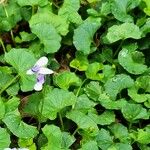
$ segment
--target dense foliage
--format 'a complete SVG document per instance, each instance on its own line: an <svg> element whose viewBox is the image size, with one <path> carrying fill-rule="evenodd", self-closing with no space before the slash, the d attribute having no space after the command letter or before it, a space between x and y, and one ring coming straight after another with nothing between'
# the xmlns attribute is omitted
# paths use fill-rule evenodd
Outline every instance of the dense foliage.
<svg viewBox="0 0 150 150"><path fill-rule="evenodd" d="M0 150L4 150L4 148L27 148L30 150L66 150L70 149L75 150L130 150L134 149L146 150L150 150L150 80L150 4L150 0L0 0L0 95ZM46 80L41 91L35 91L34 88L37 79L36 74L31 75L27 74L27 70L31 69L39 59L45 55L48 59L47 67L55 72L51 75L45 75Z"/></svg>

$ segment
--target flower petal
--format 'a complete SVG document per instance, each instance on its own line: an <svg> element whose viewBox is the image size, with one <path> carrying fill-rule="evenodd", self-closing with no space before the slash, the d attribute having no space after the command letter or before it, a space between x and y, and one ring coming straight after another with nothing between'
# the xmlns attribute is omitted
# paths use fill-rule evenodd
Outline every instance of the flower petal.
<svg viewBox="0 0 150 150"><path fill-rule="evenodd" d="M45 66L48 62L48 58L44 56L40 58L39 59L35 64L35 66L39 66L40 67Z"/></svg>
<svg viewBox="0 0 150 150"><path fill-rule="evenodd" d="M43 67L42 66L38 72L40 74L53 74L55 72L53 70Z"/></svg>
<svg viewBox="0 0 150 150"><path fill-rule="evenodd" d="M30 70L27 70L26 74L31 75L35 73L31 70L33 69L28 69Z"/></svg>
<svg viewBox="0 0 150 150"><path fill-rule="evenodd" d="M34 90L37 91L41 91L43 87L43 86L44 85L39 82L37 82L34 86Z"/></svg>
<svg viewBox="0 0 150 150"><path fill-rule="evenodd" d="M37 82L41 83L42 85L45 81L45 75L39 74L37 76Z"/></svg>

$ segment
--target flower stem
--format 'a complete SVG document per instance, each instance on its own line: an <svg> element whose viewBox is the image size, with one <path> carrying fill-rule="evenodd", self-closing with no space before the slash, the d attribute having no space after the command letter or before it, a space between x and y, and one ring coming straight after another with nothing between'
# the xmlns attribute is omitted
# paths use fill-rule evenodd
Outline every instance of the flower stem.
<svg viewBox="0 0 150 150"><path fill-rule="evenodd" d="M58 113L61 125L62 129L63 132L64 130L64 125L62 117L60 112Z"/></svg>
<svg viewBox="0 0 150 150"><path fill-rule="evenodd" d="M15 40L12 29L10 32L12 40L14 45L16 45ZM3 3L3 7L7 18L9 17L8 12L4 4Z"/></svg>
<svg viewBox="0 0 150 150"><path fill-rule="evenodd" d="M6 84L0 91L0 95L13 83L19 76L20 75L16 75L12 80L7 83Z"/></svg>
<svg viewBox="0 0 150 150"><path fill-rule="evenodd" d="M4 53L6 53L6 49L4 45L3 41L0 37L0 42L2 46Z"/></svg>

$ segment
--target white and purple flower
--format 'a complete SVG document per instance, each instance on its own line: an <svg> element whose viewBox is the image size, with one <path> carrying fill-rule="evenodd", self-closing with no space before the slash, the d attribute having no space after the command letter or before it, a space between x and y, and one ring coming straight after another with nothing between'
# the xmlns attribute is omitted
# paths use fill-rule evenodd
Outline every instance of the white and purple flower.
<svg viewBox="0 0 150 150"><path fill-rule="evenodd" d="M49 74L53 74L54 72L53 70L49 69L46 67L45 66L47 65L48 61L47 57L44 56L40 58L31 69L27 70L26 74L30 75L35 74L36 74L36 77L37 81L35 85L34 86L34 90L38 91L42 90L44 82L45 82L45 75Z"/></svg>

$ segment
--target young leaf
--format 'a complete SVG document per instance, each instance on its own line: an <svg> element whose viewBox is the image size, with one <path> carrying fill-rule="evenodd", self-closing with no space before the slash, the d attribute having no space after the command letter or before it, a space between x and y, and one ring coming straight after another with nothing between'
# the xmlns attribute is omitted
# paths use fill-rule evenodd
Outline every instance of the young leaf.
<svg viewBox="0 0 150 150"><path fill-rule="evenodd" d="M76 69L80 71L86 71L88 67L89 63L87 57L88 56L86 56L81 53L76 53L76 58L71 61L70 66L71 67Z"/></svg>
<svg viewBox="0 0 150 150"><path fill-rule="evenodd" d="M102 73L98 73L99 71L103 69L103 65L101 63L95 62L91 64L90 63L85 73L87 78L91 79L92 80L102 80L104 76L104 74Z"/></svg>
<svg viewBox="0 0 150 150"><path fill-rule="evenodd" d="M65 72L59 73L59 74L54 76L54 83L58 86L63 89L67 89L72 85L79 86L81 82L80 81L80 80L76 74L72 72L66 71Z"/></svg>

